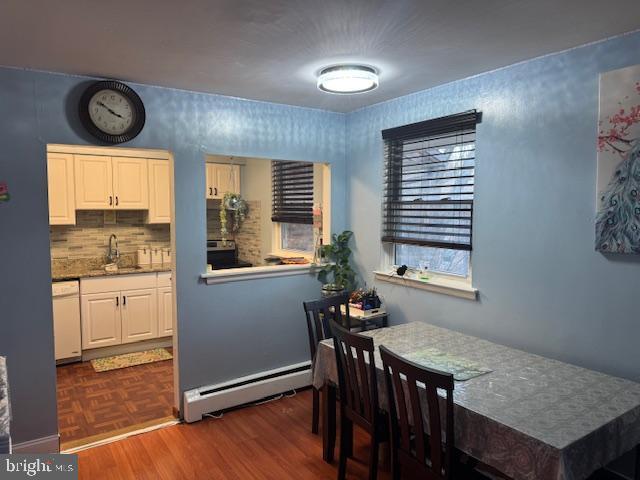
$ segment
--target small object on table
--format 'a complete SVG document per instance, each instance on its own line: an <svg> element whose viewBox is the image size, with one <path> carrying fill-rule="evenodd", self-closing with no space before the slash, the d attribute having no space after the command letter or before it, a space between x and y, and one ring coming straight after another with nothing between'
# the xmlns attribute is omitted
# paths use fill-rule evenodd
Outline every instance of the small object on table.
<svg viewBox="0 0 640 480"><path fill-rule="evenodd" d="M363 331L371 329L370 327L379 328L384 328L388 326L388 314L384 308L372 309L367 311L355 308L350 303L349 308L349 316L351 323L351 327L360 327ZM342 306L342 312L345 313L345 308Z"/></svg>
<svg viewBox="0 0 640 480"><path fill-rule="evenodd" d="M286 265L301 265L310 263L308 259L304 257L287 257L281 259L282 263Z"/></svg>
<svg viewBox="0 0 640 480"><path fill-rule="evenodd" d="M283 263L281 258L276 256L269 256L264 259L264 260L267 266L275 265L280 265Z"/></svg>

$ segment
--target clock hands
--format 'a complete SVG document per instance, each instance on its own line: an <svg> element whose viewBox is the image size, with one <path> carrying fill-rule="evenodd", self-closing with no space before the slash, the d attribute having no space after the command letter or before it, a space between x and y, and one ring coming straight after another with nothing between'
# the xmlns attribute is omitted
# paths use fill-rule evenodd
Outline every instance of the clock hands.
<svg viewBox="0 0 640 480"><path fill-rule="evenodd" d="M115 116L120 117L118 118L124 119L124 117L113 110L100 101L98 101L97 104L102 107L106 109L107 111Z"/></svg>

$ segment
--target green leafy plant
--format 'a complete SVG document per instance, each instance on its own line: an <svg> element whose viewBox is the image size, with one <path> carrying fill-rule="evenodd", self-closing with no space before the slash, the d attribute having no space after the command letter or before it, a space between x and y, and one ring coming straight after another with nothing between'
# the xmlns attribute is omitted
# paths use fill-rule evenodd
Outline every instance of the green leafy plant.
<svg viewBox="0 0 640 480"><path fill-rule="evenodd" d="M233 224L231 228L232 233L238 231L242 223L245 220L248 209L246 201L239 194L227 192L224 196L220 208L220 213L221 235L223 242L226 242L228 233L229 233L227 223L227 210L233 211Z"/></svg>
<svg viewBox="0 0 640 480"><path fill-rule="evenodd" d="M355 286L355 273L351 267L350 262L351 251L349 243L353 235L352 231L345 231L341 233L332 235L332 244L321 246L320 251L321 255L327 263L320 265L317 277L319 281L323 283L324 288L331 290L339 290L344 289L351 292Z"/></svg>

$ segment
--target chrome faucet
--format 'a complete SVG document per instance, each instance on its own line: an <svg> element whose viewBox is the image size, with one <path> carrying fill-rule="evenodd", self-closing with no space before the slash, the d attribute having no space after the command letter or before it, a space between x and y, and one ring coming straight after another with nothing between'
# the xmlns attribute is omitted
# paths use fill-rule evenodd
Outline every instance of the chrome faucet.
<svg viewBox="0 0 640 480"><path fill-rule="evenodd" d="M116 234L111 234L109 241L109 245L107 255L107 259L109 263L116 263L120 256L120 253L118 247L118 242ZM115 242L115 249L113 245L114 240Z"/></svg>

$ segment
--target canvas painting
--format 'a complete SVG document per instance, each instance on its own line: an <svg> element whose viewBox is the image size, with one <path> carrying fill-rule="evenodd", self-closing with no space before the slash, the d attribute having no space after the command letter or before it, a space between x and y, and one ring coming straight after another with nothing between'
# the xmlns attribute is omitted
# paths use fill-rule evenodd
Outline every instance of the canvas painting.
<svg viewBox="0 0 640 480"><path fill-rule="evenodd" d="M601 74L600 78L597 174L596 250L601 252L620 253L640 253L640 65L629 67Z"/></svg>

